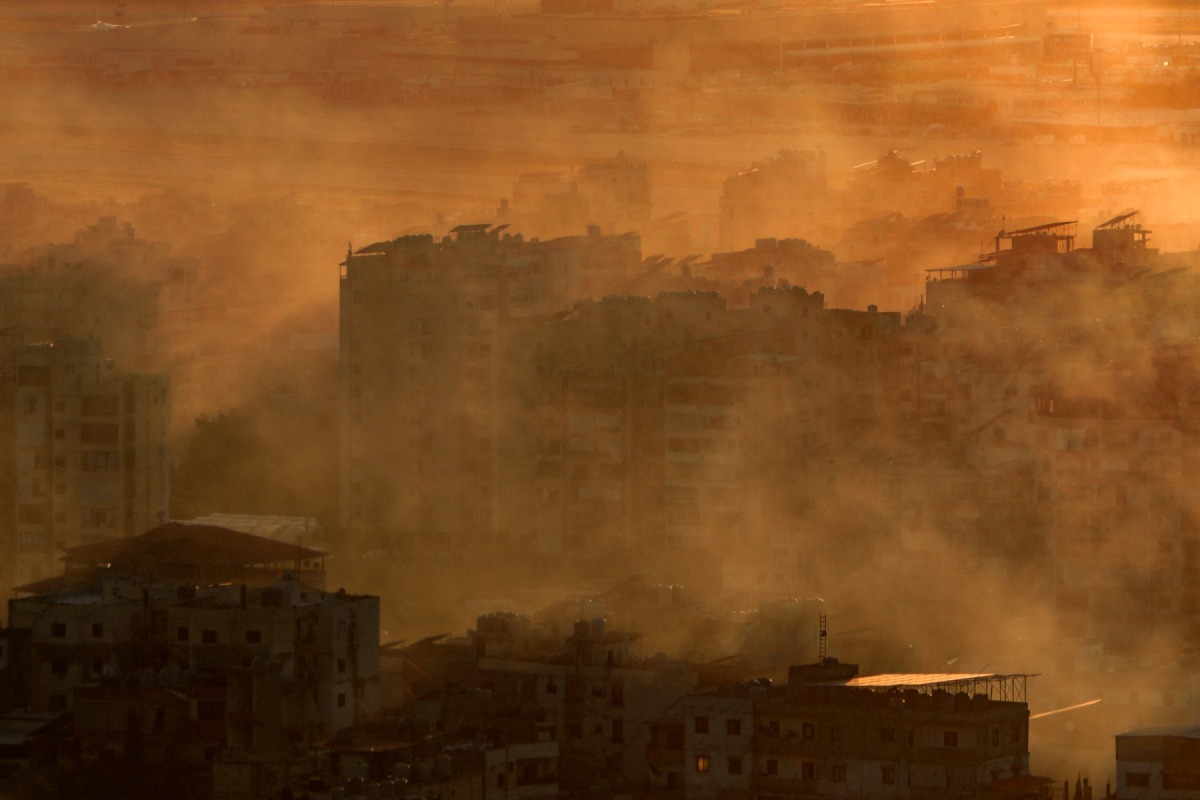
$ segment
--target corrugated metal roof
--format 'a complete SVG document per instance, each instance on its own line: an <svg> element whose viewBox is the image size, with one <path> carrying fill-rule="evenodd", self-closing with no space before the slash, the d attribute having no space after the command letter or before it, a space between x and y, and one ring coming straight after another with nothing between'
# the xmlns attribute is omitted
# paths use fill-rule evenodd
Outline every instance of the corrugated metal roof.
<svg viewBox="0 0 1200 800"><path fill-rule="evenodd" d="M860 676L844 682L836 682L840 685L855 687L885 687L924 686L936 684L962 683L998 677L991 673L885 673L876 675Z"/></svg>
<svg viewBox="0 0 1200 800"><path fill-rule="evenodd" d="M139 536L105 541L69 549L64 559L74 563L109 564L152 563L215 566L254 566L324 558L328 553L317 550L216 526L171 522L153 529Z"/></svg>

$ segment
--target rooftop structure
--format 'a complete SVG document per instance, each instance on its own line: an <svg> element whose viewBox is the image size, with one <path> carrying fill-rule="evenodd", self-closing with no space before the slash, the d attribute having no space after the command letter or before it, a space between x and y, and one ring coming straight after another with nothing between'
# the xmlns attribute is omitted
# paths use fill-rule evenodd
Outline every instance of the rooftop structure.
<svg viewBox="0 0 1200 800"><path fill-rule="evenodd" d="M104 574L132 575L150 581L188 581L195 583L242 581L255 585L271 582L288 573L317 588L323 588L326 552L216 526L171 522L135 537L110 540L71 548L63 558L67 573L61 577L22 586L17 591L29 594L79 582L87 578Z"/></svg>
<svg viewBox="0 0 1200 800"><path fill-rule="evenodd" d="M815 684L888 691L915 691L925 694L937 692L966 692L972 696L985 696L991 699L1009 702L1026 702L1026 685L1029 675L1001 675L985 673L972 674L960 673L889 673L855 677L848 680Z"/></svg>
<svg viewBox="0 0 1200 800"><path fill-rule="evenodd" d="M1133 220L1140 212L1128 211L1094 227L1092 248L1077 248L1078 220L1061 221L1013 230L1001 230L994 236L994 250L981 256L976 264L930 269L926 271L927 304L935 315L951 312L951 306L968 297L992 301L1004 299L1023 288L1045 289L1081 281L1103 282L1125 280L1158 264L1158 251L1148 246L1149 231Z"/></svg>

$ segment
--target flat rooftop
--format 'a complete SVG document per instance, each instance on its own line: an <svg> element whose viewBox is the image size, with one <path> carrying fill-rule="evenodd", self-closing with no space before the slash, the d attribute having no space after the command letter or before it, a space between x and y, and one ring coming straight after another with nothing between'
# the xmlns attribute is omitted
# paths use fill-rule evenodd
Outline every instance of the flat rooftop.
<svg viewBox="0 0 1200 800"><path fill-rule="evenodd" d="M1150 727L1128 732L1117 734L1118 737L1170 737L1196 739L1200 739L1200 725L1194 724Z"/></svg>

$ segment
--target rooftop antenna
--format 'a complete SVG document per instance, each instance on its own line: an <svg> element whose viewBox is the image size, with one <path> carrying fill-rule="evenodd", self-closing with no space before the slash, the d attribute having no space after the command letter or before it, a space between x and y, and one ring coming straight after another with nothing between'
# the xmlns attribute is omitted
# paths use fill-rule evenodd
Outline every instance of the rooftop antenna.
<svg viewBox="0 0 1200 800"><path fill-rule="evenodd" d="M827 622L827 617L824 613L819 616L819 663L824 664L827 658L827 641L828 637Z"/></svg>

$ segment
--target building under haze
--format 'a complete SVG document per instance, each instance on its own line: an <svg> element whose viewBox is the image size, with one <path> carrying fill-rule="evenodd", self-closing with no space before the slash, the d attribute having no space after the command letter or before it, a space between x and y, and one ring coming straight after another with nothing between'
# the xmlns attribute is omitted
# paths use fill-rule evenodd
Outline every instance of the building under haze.
<svg viewBox="0 0 1200 800"><path fill-rule="evenodd" d="M907 376L899 352L901 333L899 314L825 309L822 293L782 285L758 287L744 307L734 307L718 292L664 292L655 297L611 297L580 305L569 315L526 329L523 350L532 353L536 368L537 469L531 500L534 553L553 561L601 564L618 555L640 564L672 562L673 573L732 589L793 586L811 555L799 537L772 534L795 520L816 490L805 471L826 448L837 450L853 431L894 430L903 424L904 405L893 402Z"/></svg>
<svg viewBox="0 0 1200 800"><path fill-rule="evenodd" d="M473 547L487 544L492 533L512 525L509 486L523 478L520 458L528 446L530 431L512 429L518 410L529 406L528 361L510 354L507 341L516 322L565 312L576 299L623 285L640 265L637 236L590 235L541 241L502 234L502 227L461 226L440 241L427 234L374 244L349 254L341 273L342 526L352 534L379 533L378 545L406 545L425 555L459 553L467 536Z"/></svg>
<svg viewBox="0 0 1200 800"><path fill-rule="evenodd" d="M650 721L659 719L697 686L697 667L659 654L649 657L638 654L639 633L612 629L604 618L578 621L566 628L510 613L494 613L477 618L477 628L463 637L434 637L391 650L388 655L397 663L384 677L403 684L403 704L398 707L415 719L432 721L436 729L452 734L458 731L499 732L514 744L543 740L556 742L555 775L564 792L582 793L599 790L637 790L647 779L646 749L651 743Z"/></svg>
<svg viewBox="0 0 1200 800"><path fill-rule="evenodd" d="M727 251L752 246L757 239L768 237L799 237L811 240L826 232L832 210L830 194L828 190L826 156L824 152L785 150L777 156L755 163L747 170L724 180L720 201L720 246Z"/></svg>
<svg viewBox="0 0 1200 800"><path fill-rule="evenodd" d="M1001 796L1015 789L1033 794L1048 781L1029 776L1028 711L1024 696L1026 676L979 674L890 674L857 677L857 668L828 658L824 663L791 667L786 686L773 688L768 680L741 684L686 698L683 702L683 784L687 800L706 800L728 796L785 797L947 798Z"/></svg>
<svg viewBox="0 0 1200 800"><path fill-rule="evenodd" d="M375 716L379 708L379 598L320 590L307 582L323 578L323 552L212 526L170 523L133 539L82 546L69 552L68 573L21 589L21 596L9 601L3 687L21 695L16 704L41 713L72 711L71 723L62 736L62 753L85 764L121 757L167 767L201 787L212 784L214 797L255 797L275 789L305 766L305 748Z"/></svg>
<svg viewBox="0 0 1200 800"><path fill-rule="evenodd" d="M1183 800L1200 796L1200 729L1193 724L1140 729L1116 735L1116 783L1114 796L1119 800L1165 800L1172 798Z"/></svg>
<svg viewBox="0 0 1200 800"><path fill-rule="evenodd" d="M54 575L64 548L140 533L166 520L168 499L167 427L168 423L168 380L162 376L124 373L105 357L97 339L63 339L55 342L31 345L16 351L5 368L12 379L4 385L3 418L8 446L2 455L6 492L2 522L7 555L4 560L10 585L27 583Z"/></svg>

